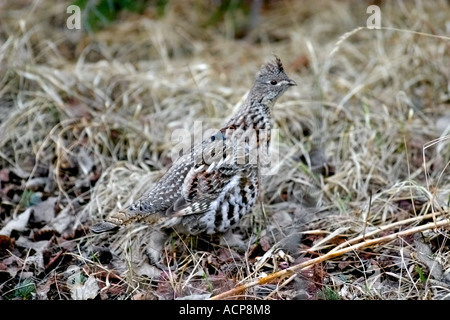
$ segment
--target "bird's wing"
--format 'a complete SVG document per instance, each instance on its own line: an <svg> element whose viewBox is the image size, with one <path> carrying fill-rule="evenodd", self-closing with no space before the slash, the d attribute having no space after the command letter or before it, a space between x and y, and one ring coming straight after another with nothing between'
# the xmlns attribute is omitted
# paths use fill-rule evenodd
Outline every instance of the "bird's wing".
<svg viewBox="0 0 450 320"><path fill-rule="evenodd" d="M203 213L209 210L212 202L220 197L221 194L225 193L239 182L240 176L240 172L225 166L220 167L213 164L208 167L202 165L197 168L193 167L186 177L182 190L181 195L165 213L166 217L177 216L183 216Z"/></svg>
<svg viewBox="0 0 450 320"><path fill-rule="evenodd" d="M220 194L225 193L238 183L243 171L247 170L252 164L247 163L241 164L237 161L238 154L245 154L245 152L238 152L243 148L237 147L236 142L226 138L225 132L227 128L224 128L211 137L211 141L203 141L201 148L201 162L197 160L185 177L180 196L175 201L166 211L166 217L177 216L182 216L202 213L208 210L212 202L220 196ZM194 154L198 155L200 150L196 149Z"/></svg>

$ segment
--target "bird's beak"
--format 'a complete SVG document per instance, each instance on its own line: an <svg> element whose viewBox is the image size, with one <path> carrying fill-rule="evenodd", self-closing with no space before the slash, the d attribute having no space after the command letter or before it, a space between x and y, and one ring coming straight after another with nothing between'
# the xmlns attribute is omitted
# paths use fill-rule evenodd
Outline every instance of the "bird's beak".
<svg viewBox="0 0 450 320"><path fill-rule="evenodd" d="M288 85L291 86L297 86L296 82L291 79L288 80Z"/></svg>

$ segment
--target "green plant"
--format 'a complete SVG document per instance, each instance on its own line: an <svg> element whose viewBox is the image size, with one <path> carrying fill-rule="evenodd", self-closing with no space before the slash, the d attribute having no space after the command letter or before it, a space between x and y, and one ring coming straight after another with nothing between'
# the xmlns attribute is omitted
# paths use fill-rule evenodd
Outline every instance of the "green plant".
<svg viewBox="0 0 450 320"><path fill-rule="evenodd" d="M82 0L76 0L72 3L78 6L82 9L83 24L84 28L89 31L96 31L107 26L107 25L116 20L119 13L124 10L127 10L131 12L140 13L144 10L148 3L148 0L102 0L98 1ZM156 3L157 12L159 15L163 15L165 7L168 1L169 0L158 0Z"/></svg>
<svg viewBox="0 0 450 320"><path fill-rule="evenodd" d="M14 298L20 298L23 300L28 300L32 299L34 294L36 290L36 286L34 282L31 277L25 279L17 284L13 294Z"/></svg>
<svg viewBox="0 0 450 320"><path fill-rule="evenodd" d="M427 280L427 276L426 278L424 271L422 267L418 265L416 265L415 268L415 270L419 276L420 281L425 284Z"/></svg>
<svg viewBox="0 0 450 320"><path fill-rule="evenodd" d="M30 207L35 205L41 202L41 196L43 196L39 193L36 193L32 191L26 189L23 193L21 198L19 204L24 207Z"/></svg>
<svg viewBox="0 0 450 320"><path fill-rule="evenodd" d="M341 299L339 293L333 289L329 287L325 287L320 290L319 290L317 294L317 298L320 300L339 300Z"/></svg>

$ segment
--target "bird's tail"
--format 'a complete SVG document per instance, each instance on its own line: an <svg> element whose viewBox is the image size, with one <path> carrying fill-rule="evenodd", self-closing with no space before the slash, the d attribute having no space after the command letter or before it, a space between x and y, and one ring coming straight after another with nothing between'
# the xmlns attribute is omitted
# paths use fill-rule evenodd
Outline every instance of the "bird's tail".
<svg viewBox="0 0 450 320"><path fill-rule="evenodd" d="M163 223L162 219L163 220L168 219L164 217L161 217L158 213L154 212L148 212L136 211L134 206L129 206L121 210L113 213L108 216L104 221L93 226L90 230L94 233L101 233L116 230L122 226L130 224L134 222L143 222L150 225L157 225Z"/></svg>
<svg viewBox="0 0 450 320"><path fill-rule="evenodd" d="M104 221L102 222L97 224L90 228L92 232L97 234L106 232L114 230L120 227L118 225L108 221Z"/></svg>

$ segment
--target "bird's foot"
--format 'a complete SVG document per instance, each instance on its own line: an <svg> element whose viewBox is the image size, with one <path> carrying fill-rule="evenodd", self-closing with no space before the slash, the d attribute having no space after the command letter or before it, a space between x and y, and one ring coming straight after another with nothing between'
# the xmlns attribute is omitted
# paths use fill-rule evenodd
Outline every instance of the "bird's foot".
<svg viewBox="0 0 450 320"><path fill-rule="evenodd" d="M248 247L247 243L242 240L242 235L234 234L230 228L221 238L220 241L220 245L221 245L229 247L235 247L239 249L240 250L244 251L248 249Z"/></svg>
<svg viewBox="0 0 450 320"><path fill-rule="evenodd" d="M162 271L175 271L178 266L175 260L173 263L171 266L169 262L165 262L162 253L164 249L165 244L168 239L168 234L163 231L155 230L150 233L148 242L146 248L146 252L150 262L152 264Z"/></svg>

